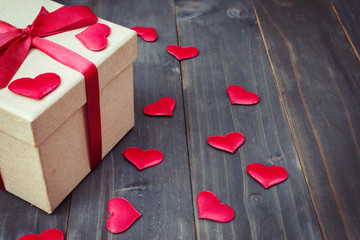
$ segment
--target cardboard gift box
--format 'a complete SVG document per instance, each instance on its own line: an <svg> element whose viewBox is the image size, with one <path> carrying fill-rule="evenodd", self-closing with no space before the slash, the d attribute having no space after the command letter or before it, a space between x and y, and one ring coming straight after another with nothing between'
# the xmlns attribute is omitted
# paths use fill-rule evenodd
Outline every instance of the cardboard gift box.
<svg viewBox="0 0 360 240"><path fill-rule="evenodd" d="M6 190L47 212L51 213L82 180L85 176L91 172L90 161L89 128L87 110L87 95L84 77L81 73L66 66L50 57L39 49L32 47L11 81L24 77L33 78L41 74L50 72L58 74L61 79L60 85L53 91L40 100L34 99L13 93L7 87L0 89L0 172L3 183ZM137 37L134 31L99 18L98 23L103 23L111 28L111 33L107 38L109 43L104 50L95 52L88 49L74 36L85 30L88 26L44 37L43 38L56 43L84 57L96 65L99 77L102 150L102 158L106 155L134 125L133 80L132 64L137 55ZM50 13L63 6L48 0L0 0L0 20L8 23L18 28L24 29L34 21L43 5Z"/></svg>

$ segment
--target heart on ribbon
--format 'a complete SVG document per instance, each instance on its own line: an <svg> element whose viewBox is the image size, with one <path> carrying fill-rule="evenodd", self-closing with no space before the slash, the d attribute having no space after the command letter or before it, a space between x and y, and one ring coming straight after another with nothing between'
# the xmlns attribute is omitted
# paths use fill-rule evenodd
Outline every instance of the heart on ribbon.
<svg viewBox="0 0 360 240"><path fill-rule="evenodd" d="M224 136L212 136L207 139L207 142L213 147L222 150L232 153L234 153L236 149L242 145L244 143L245 139L244 135L238 132L233 132L229 133Z"/></svg>
<svg viewBox="0 0 360 240"><path fill-rule="evenodd" d="M241 87L236 85L232 85L227 88L227 92L231 101L232 104L249 105L253 105L259 102L259 96L256 94L255 93L246 91L245 89Z"/></svg>
<svg viewBox="0 0 360 240"><path fill-rule="evenodd" d="M193 47L183 47L176 45L170 45L166 48L168 52L174 56L179 60L187 59L190 58L194 57L198 55L199 51L197 48Z"/></svg>
<svg viewBox="0 0 360 240"><path fill-rule="evenodd" d="M43 231L40 235L32 234L28 234L21 237L17 240L62 240L64 239L64 235L62 231L58 229L54 228L55 229L50 229Z"/></svg>
<svg viewBox="0 0 360 240"><path fill-rule="evenodd" d="M130 161L133 164L140 170L154 166L160 164L163 160L163 154L161 151L154 149L150 149L145 151L139 148L134 147L130 147L130 148L125 149L123 153L126 159Z"/></svg>
<svg viewBox="0 0 360 240"><path fill-rule="evenodd" d="M31 78L23 78L17 79L11 82L8 87L12 92L28 97L40 100L42 98L51 92L59 86L61 80L59 76L57 74L53 73L45 73L39 75L33 79Z"/></svg>
<svg viewBox="0 0 360 240"><path fill-rule="evenodd" d="M155 30L155 28L151 27L144 27L136 26L131 28L132 30L136 31L137 35L138 35L145 41L150 42L154 42L157 38L157 34Z"/></svg>
<svg viewBox="0 0 360 240"><path fill-rule="evenodd" d="M229 206L223 203L220 203L220 201L217 196L213 193L209 191L203 191L198 194L197 199L199 218L208 219L220 222L228 222L232 220L234 218L235 214L233 209Z"/></svg>
<svg viewBox="0 0 360 240"><path fill-rule="evenodd" d="M163 97L158 100L157 103L150 104L145 107L144 110L143 110L146 115L155 116L172 116L173 111L175 106L175 100L170 97Z"/></svg>
<svg viewBox="0 0 360 240"><path fill-rule="evenodd" d="M130 227L141 215L133 206L129 201L125 199L120 197L116 197L116 198L111 199L108 204L108 210L110 214L111 214L107 220L107 224L106 225L108 230L113 233L120 233L124 231Z"/></svg>
<svg viewBox="0 0 360 240"><path fill-rule="evenodd" d="M92 25L80 33L76 35L75 35L86 48L93 51L100 51L106 48L108 41L107 37L110 33L111 31L110 27L104 24L98 23Z"/></svg>
<svg viewBox="0 0 360 240"><path fill-rule="evenodd" d="M248 174L256 180L266 188L268 188L278 183L285 181L288 175L286 169L280 166L276 165L274 165L267 167L265 165L258 163L253 163L248 165L246 171L247 169Z"/></svg>

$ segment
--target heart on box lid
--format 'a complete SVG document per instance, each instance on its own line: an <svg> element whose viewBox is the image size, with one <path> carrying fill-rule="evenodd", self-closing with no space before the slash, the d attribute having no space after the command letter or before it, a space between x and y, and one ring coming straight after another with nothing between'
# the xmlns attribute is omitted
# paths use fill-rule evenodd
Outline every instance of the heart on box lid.
<svg viewBox="0 0 360 240"><path fill-rule="evenodd" d="M59 76L57 74L53 73L45 73L39 75L33 79L31 78L23 78L17 79L11 82L8 87L12 92L28 97L40 100L42 98L51 92L59 86L61 80Z"/></svg>
<svg viewBox="0 0 360 240"><path fill-rule="evenodd" d="M104 24L99 23L95 23L80 33L74 36L84 45L84 46L90 50L95 51L100 51L106 48L106 47L108 43L107 37L108 37L111 31L110 27Z"/></svg>

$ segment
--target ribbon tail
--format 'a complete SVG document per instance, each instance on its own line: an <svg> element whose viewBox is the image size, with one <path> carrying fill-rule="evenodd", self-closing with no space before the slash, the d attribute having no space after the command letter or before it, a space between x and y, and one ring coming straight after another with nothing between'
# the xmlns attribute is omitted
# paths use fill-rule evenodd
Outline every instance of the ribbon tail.
<svg viewBox="0 0 360 240"><path fill-rule="evenodd" d="M27 55L31 46L31 37L28 37L24 38L20 38L10 45L10 46L1 57L0 60L0 89L6 87L11 80L12 78L20 67Z"/></svg>
<svg viewBox="0 0 360 240"><path fill-rule="evenodd" d="M98 76L98 72L95 65L87 59L72 51L62 46L48 40L37 37L33 37L32 45L45 53L57 61L83 74L84 76L86 85L87 101L88 118L90 142L90 164L92 171L101 160L102 156L101 124L100 109L100 96Z"/></svg>

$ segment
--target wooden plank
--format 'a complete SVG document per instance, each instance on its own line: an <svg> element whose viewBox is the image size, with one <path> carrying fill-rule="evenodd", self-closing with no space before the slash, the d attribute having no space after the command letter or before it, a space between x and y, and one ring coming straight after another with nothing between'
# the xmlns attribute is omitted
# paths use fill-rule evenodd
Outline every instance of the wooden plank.
<svg viewBox="0 0 360 240"><path fill-rule="evenodd" d="M235 219L228 223L220 223L198 218L197 208L195 208L197 239L322 239L297 155L277 91L273 76L251 5L249 1L221 0L199 2L185 1L176 1L179 41L182 46L193 46L199 48L200 54L196 58L182 61L181 66L183 82L187 130L194 204L196 207L196 197L199 192L206 190L214 192L222 202L231 206L235 212ZM257 162L267 165L281 165L287 169L289 176L285 182L266 190L246 173L247 164ZM244 144L233 155L210 147L207 143L208 136L223 135L235 131L243 133L246 139ZM242 86L249 91L259 94L261 100L257 105L251 106L231 105L226 92L227 87L234 84Z"/></svg>
<svg viewBox="0 0 360 240"><path fill-rule="evenodd" d="M331 0L330 3L337 17L340 22L342 27L346 34L356 54L358 59L360 60L360 29L360 1L354 0Z"/></svg>
<svg viewBox="0 0 360 240"><path fill-rule="evenodd" d="M320 0L316 1L290 0L283 4L279 1L253 0L258 20L261 27L267 50L286 111L301 162L304 171L318 219L325 239L360 239L360 192L359 188L360 154L359 142L360 136L360 72L359 63L327 0Z"/></svg>
<svg viewBox="0 0 360 240"><path fill-rule="evenodd" d="M194 239L195 235L193 211L186 140L179 62L166 53L166 45L177 42L176 28L173 3L169 1L152 0L148 1L105 1L91 1L88 5L98 16L127 27L140 26L150 26L156 28L159 36L155 43L148 43L139 38L138 45L138 58L134 64L135 116L136 121L134 129L109 153L93 173L73 192L67 239ZM131 202L142 215L128 230L121 234L116 235L109 232L106 228L106 221L109 216L107 209L107 203L114 197L123 197ZM123 157L122 151L128 147L139 147L143 149L158 149L164 153L164 160L160 165L140 171ZM160 98L167 96L174 98L177 103L172 117L151 117L143 115L143 109L147 104L154 103ZM70 4L82 4L84 1L71 1Z"/></svg>
<svg viewBox="0 0 360 240"><path fill-rule="evenodd" d="M57 228L66 233L68 213L70 201L68 197L51 215L50 215L39 209L33 206L21 199L7 192L0 190L0 239L17 239L24 235L31 234L39 234L45 230L52 228Z"/></svg>

